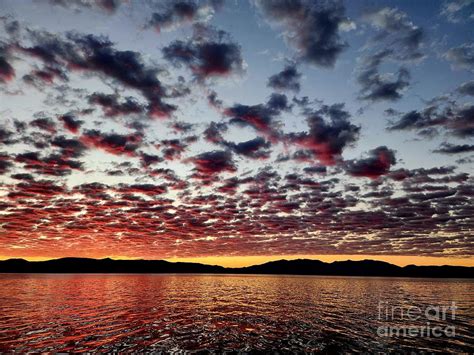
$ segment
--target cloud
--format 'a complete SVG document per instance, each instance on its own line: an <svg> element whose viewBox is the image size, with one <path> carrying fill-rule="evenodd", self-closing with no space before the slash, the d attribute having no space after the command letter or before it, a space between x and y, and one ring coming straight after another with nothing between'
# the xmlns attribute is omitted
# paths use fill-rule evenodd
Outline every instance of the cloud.
<svg viewBox="0 0 474 355"><path fill-rule="evenodd" d="M37 118L30 122L30 126L49 132L54 134L56 131L56 125L54 121L53 121L49 118Z"/></svg>
<svg viewBox="0 0 474 355"><path fill-rule="evenodd" d="M362 159L349 161L345 162L345 169L350 175L358 177L368 177L372 179L376 179L382 175L386 175L389 171L391 166L396 163L395 152L385 146L381 146L369 151L369 157Z"/></svg>
<svg viewBox="0 0 474 355"><path fill-rule="evenodd" d="M12 80L15 76L15 71L11 64L7 61L9 56L6 48L2 46L0 41L0 83L5 83Z"/></svg>
<svg viewBox="0 0 474 355"><path fill-rule="evenodd" d="M28 181L32 181L34 180L34 176L30 174L23 173L20 173L16 174L9 175L12 179Z"/></svg>
<svg viewBox="0 0 474 355"><path fill-rule="evenodd" d="M148 167L155 164L159 163L163 161L163 158L162 158L158 156L157 155L144 153L142 152L140 155L141 162L143 167Z"/></svg>
<svg viewBox="0 0 474 355"><path fill-rule="evenodd" d="M69 131L74 134L78 133L79 129L84 122L80 120L78 120L73 116L69 114L64 114L66 115L59 116L58 119L63 122L65 128Z"/></svg>
<svg viewBox="0 0 474 355"><path fill-rule="evenodd" d="M164 147L162 151L165 159L168 160L173 160L181 158L181 154L185 151L190 143L194 142L194 137L191 136L192 139L187 141L186 139L172 139L164 140L160 141L160 146Z"/></svg>
<svg viewBox="0 0 474 355"><path fill-rule="evenodd" d="M465 43L457 47L450 48L443 56L446 60L452 63L452 67L456 69L465 69L470 71L474 71L474 44L470 43Z"/></svg>
<svg viewBox="0 0 474 355"><path fill-rule="evenodd" d="M86 130L80 138L81 142L89 146L102 149L114 155L121 155L123 154L131 156L135 155L135 152L140 145L142 137L136 134L134 135L125 135L114 133L103 133L97 130Z"/></svg>
<svg viewBox="0 0 474 355"><path fill-rule="evenodd" d="M198 1L190 0L184 1L163 1L156 3L153 7L154 11L146 27L153 27L158 31L165 29L172 29L175 27L185 23L200 22L206 22L209 18L213 16L214 12L220 8L223 2L220 0L212 0L208 1L202 0Z"/></svg>
<svg viewBox="0 0 474 355"><path fill-rule="evenodd" d="M444 107L438 104L429 105L424 109L420 111L411 111L401 115L398 121L391 121L387 130L416 130L419 134L425 132L425 130L435 127L443 128L450 135L460 138L466 138L474 136L474 125L473 121L474 113L474 105L460 105L455 102L450 102Z"/></svg>
<svg viewBox="0 0 474 355"><path fill-rule="evenodd" d="M76 158L82 156L87 149L87 148L80 140L67 138L64 136L56 136L51 142L51 146L57 147L61 149L61 155L65 157L71 157Z"/></svg>
<svg viewBox="0 0 474 355"><path fill-rule="evenodd" d="M49 0L50 4L72 9L76 11L80 11L82 9L100 10L106 13L111 14L115 13L119 6L125 1L123 0L65 0Z"/></svg>
<svg viewBox="0 0 474 355"><path fill-rule="evenodd" d="M382 42L390 45L391 48L396 47L391 54L393 58L402 61L407 61L418 60L424 57L421 49L424 37L424 30L412 23L408 18L407 14L395 8L390 8L386 7L375 11L365 13L363 17L366 21L379 31L373 39L374 42Z"/></svg>
<svg viewBox="0 0 474 355"><path fill-rule="evenodd" d="M410 21L405 13L395 8L386 7L375 11L366 12L363 16L363 20L370 24L377 31L366 47L370 52L363 55L356 70L356 79L360 86L359 99L375 102L380 101L395 101L401 98L405 90L409 87L411 75L405 64L421 60L425 57L422 51L424 36L424 31ZM388 61L402 64L397 71L381 73L381 67Z"/></svg>
<svg viewBox="0 0 474 355"><path fill-rule="evenodd" d="M219 174L223 172L235 172L237 169L232 159L232 155L229 151L219 150L214 151L206 152L193 157L187 160L195 165L195 170L197 174L194 176L197 178L207 178Z"/></svg>
<svg viewBox="0 0 474 355"><path fill-rule="evenodd" d="M1 215L0 254L16 256L18 250L47 257L56 257L93 250L98 255L122 255L141 258L180 256L229 255L272 255L298 253L366 254L415 255L472 255L473 220L470 201L474 192L472 177L457 166L432 166L432 159L425 159L419 169L395 166L395 151L382 145L355 159L348 159L349 151L363 132L344 104L324 105L321 100L283 95L299 91L301 78L300 67L304 62L322 66L334 65L341 53L310 57L310 41L303 43L300 38L312 35L321 46L321 28L309 32L316 15L334 6L332 1L296 1L284 3L311 10L306 14L290 11L270 20L281 25L287 40L292 36L300 58L286 63L268 79L246 82L253 89L233 96L232 83L220 82L213 92L202 82L214 64L199 52L206 43L236 44L242 58L244 51L225 33L195 23L204 17L191 11L194 34L187 40L186 32L158 36L163 40L180 37L186 51L177 62L184 70L173 70L155 63L157 59L126 48L129 36L115 45L108 38L75 33L53 34L41 31L13 26L3 34L12 40L0 54L17 72L18 79L1 87L2 95L8 87L25 87L24 105L15 111L19 98L6 102L0 126L0 142L6 151L0 154L0 174L6 174L0 189L5 192L0 205L6 212ZM375 29L371 44L363 50L364 66L356 74L366 71L367 100L392 100L404 94L409 76L402 71L423 52L423 37L407 17L394 10L385 10L360 30ZM454 141L442 144L435 153L453 154L454 160L472 155L471 142L457 142L472 137L473 105L461 103L459 95L449 95L408 113L390 110L390 128L404 132L412 130L420 135L435 132ZM213 6L209 1L154 1L142 6L158 13L179 3ZM238 61L231 64L218 51L217 67L230 68L230 74L246 63ZM176 117L163 123L131 118L155 113ZM170 25L165 21L160 29L171 29L187 21L184 15L173 14ZM345 45L341 35L349 23L338 23L337 35L324 42ZM262 102L254 93L257 81L270 95ZM120 19L101 16L91 11L104 11L92 3L86 13L116 22ZM456 93L470 94L469 78ZM293 14L302 15L301 34L294 32L298 25ZM284 6L283 0L268 2L268 6ZM32 88L22 80L24 74L31 77ZM12 239L21 249L10 249ZM112 33L115 27L104 26L104 31ZM326 11L332 26L337 21ZM100 116L120 118L105 121ZM91 182L74 186L78 180ZM69 15L61 9L53 13ZM240 104L242 96L249 101Z"/></svg>
<svg viewBox="0 0 474 355"><path fill-rule="evenodd" d="M137 193L144 194L150 196L160 195L168 191L165 185L145 184L130 184L132 185L124 184L119 184L116 191L124 194L130 194Z"/></svg>
<svg viewBox="0 0 474 355"><path fill-rule="evenodd" d="M309 132L295 133L291 133L286 136L287 141L300 146L312 152L315 158L325 165L334 165L339 160L344 149L357 141L360 132L360 128L349 121L350 115L344 108L344 104L336 104L329 106L325 105L319 110L311 114L307 117L307 121L309 128ZM325 119L325 115L329 120Z"/></svg>
<svg viewBox="0 0 474 355"><path fill-rule="evenodd" d="M213 121L208 126L203 133L205 140L206 140L213 143L220 143L224 141L222 134L228 130L227 124L222 122L218 123Z"/></svg>
<svg viewBox="0 0 474 355"><path fill-rule="evenodd" d="M50 85L54 83L55 79L59 79L63 81L68 81L68 77L64 71L58 68L46 66L42 69L33 70L30 74L24 75L22 79L26 83L34 86L39 89L46 84Z"/></svg>
<svg viewBox="0 0 474 355"><path fill-rule="evenodd" d="M400 99L405 89L409 87L410 74L406 68L400 68L397 73L381 74L379 72L379 68L385 59L390 57L393 52L390 50L385 50L365 57L359 67L357 77L357 81L360 86L360 92L359 96L360 100L379 101L385 100L390 101L395 101Z"/></svg>
<svg viewBox="0 0 474 355"><path fill-rule="evenodd" d="M249 158L256 159L267 159L270 155L269 147L271 146L270 142L264 141L266 140L260 137L243 142L237 143L229 142L225 141L221 143L233 151L237 154L242 155Z"/></svg>
<svg viewBox="0 0 474 355"><path fill-rule="evenodd" d="M309 63L322 67L333 67L339 55L347 46L346 42L342 40L339 33L342 26L349 21L345 15L345 9L341 1L331 1L319 2L308 0L296 0L292 1L280 0L273 1L265 0L257 0L256 2L258 7L269 21L278 25L284 29L284 36L286 41L297 49L300 58Z"/></svg>
<svg viewBox="0 0 474 355"><path fill-rule="evenodd" d="M145 111L145 107L138 102L135 98L131 97L126 97L123 102L119 102L119 95L115 94L107 94L99 93L95 92L87 98L90 104L96 104L101 106L103 110L105 115L109 117L114 117L120 115L124 115L137 114L141 113Z"/></svg>
<svg viewBox="0 0 474 355"><path fill-rule="evenodd" d="M474 152L474 145L464 144L458 144L460 145L447 143L446 142L441 144L439 148L433 151L434 153L447 154L457 154Z"/></svg>
<svg viewBox="0 0 474 355"><path fill-rule="evenodd" d="M82 170L82 162L62 157L61 155L53 154L43 158L36 152L27 152L25 153L17 154L15 158L15 162L23 163L23 169L32 170L39 174L55 176L65 176L70 174L72 170Z"/></svg>
<svg viewBox="0 0 474 355"><path fill-rule="evenodd" d="M0 144L4 145L8 145L15 144L16 142L16 140L14 138L14 133L6 128L2 126L0 126Z"/></svg>
<svg viewBox="0 0 474 355"><path fill-rule="evenodd" d="M31 38L34 44L30 47L18 47L22 52L42 60L49 66L64 66L70 69L92 72L115 80L126 87L138 90L148 101L147 111L151 117L158 117L169 116L176 108L172 105L163 102L163 98L167 96L166 89L158 78L159 71L157 67L145 64L140 53L127 50L123 51L115 49L112 42L105 37L75 33L69 32L65 38L44 32L30 32Z"/></svg>
<svg viewBox="0 0 474 355"><path fill-rule="evenodd" d="M266 105L270 110L274 110L275 112L288 111L292 108L289 104L287 96L283 94L273 93L268 100Z"/></svg>
<svg viewBox="0 0 474 355"><path fill-rule="evenodd" d="M214 91L210 91L210 92L207 97L209 105L217 109L221 109L221 108L223 104L222 100L219 100L218 97L217 93Z"/></svg>
<svg viewBox="0 0 474 355"><path fill-rule="evenodd" d="M189 68L197 78L201 80L212 77L226 76L233 73L239 73L243 72L244 63L241 54L241 49L239 45L232 41L227 33L208 28L198 27L195 31L197 32L192 39L187 41L177 40L162 49L164 58L178 67L182 65Z"/></svg>
<svg viewBox="0 0 474 355"><path fill-rule="evenodd" d="M308 174L323 174L327 172L327 168L328 167L319 165L320 166L312 166L304 168L303 171Z"/></svg>
<svg viewBox="0 0 474 355"><path fill-rule="evenodd" d="M474 96L474 80L463 83L457 89L458 92L463 95Z"/></svg>
<svg viewBox="0 0 474 355"><path fill-rule="evenodd" d="M440 14L446 18L449 22L454 23L459 23L474 19L474 0L455 0L453 1L445 1L442 5Z"/></svg>
<svg viewBox="0 0 474 355"><path fill-rule="evenodd" d="M273 93L269 98L266 104L248 105L236 104L224 110L224 115L230 117L230 124L232 124L251 127L261 134L268 138L271 142L275 142L280 138L279 125L276 119L282 112L290 109L287 97L282 94L277 94Z"/></svg>
<svg viewBox="0 0 474 355"><path fill-rule="evenodd" d="M13 165L11 161L10 162L10 157L7 153L3 152L0 152L0 175L3 175L8 172Z"/></svg>
<svg viewBox="0 0 474 355"><path fill-rule="evenodd" d="M267 86L277 90L287 90L292 91L299 92L300 88L300 79L302 75L297 69L296 65L287 65L282 71L276 74L271 76L268 80Z"/></svg>
<svg viewBox="0 0 474 355"><path fill-rule="evenodd" d="M172 123L171 123L170 127L176 132L181 133L188 133L194 130L195 125L193 124L182 121L176 121Z"/></svg>

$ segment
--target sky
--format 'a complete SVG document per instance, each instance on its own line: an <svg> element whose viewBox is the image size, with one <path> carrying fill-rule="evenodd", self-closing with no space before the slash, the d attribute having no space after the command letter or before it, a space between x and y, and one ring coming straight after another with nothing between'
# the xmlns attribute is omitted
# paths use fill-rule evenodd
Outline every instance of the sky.
<svg viewBox="0 0 474 355"><path fill-rule="evenodd" d="M247 265L275 259L305 257L328 261L369 258L399 263L473 265L474 165L474 0L421 1L187 0L165 1L117 0L0 0L0 259L21 258L40 260L70 256L186 260L233 266Z"/></svg>

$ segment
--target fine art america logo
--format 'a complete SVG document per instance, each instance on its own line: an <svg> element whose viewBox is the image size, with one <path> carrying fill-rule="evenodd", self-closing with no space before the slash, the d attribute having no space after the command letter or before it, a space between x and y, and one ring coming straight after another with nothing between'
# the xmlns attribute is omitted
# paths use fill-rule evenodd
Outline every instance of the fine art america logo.
<svg viewBox="0 0 474 355"><path fill-rule="evenodd" d="M419 306L410 305L398 306L390 305L388 302L380 301L378 307L378 320L386 324L382 325L377 328L377 334L382 337L456 337L455 326L448 323L456 319L456 311L457 307L454 301L448 306L433 305Z"/></svg>

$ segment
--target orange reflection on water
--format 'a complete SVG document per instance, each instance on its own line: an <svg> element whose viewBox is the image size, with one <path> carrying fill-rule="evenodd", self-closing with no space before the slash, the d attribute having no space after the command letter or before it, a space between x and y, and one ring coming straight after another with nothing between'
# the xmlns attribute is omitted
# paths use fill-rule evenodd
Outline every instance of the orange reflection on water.
<svg viewBox="0 0 474 355"><path fill-rule="evenodd" d="M472 339L469 330L474 302L474 283L467 280L436 280L286 276L236 275L0 275L0 351L86 351L133 350L259 350L284 349L296 351L330 351L367 350L376 351L421 349L427 351L443 349L467 352ZM456 320L447 320L456 326L457 335L456 339L387 339L377 336L376 329L380 322L377 318L377 307L380 301L395 305L447 305L454 301L459 308Z"/></svg>

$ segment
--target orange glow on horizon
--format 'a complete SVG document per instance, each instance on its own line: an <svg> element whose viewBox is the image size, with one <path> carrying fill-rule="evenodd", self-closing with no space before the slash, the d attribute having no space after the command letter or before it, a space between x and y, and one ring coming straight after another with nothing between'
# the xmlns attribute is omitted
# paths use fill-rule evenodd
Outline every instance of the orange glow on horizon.
<svg viewBox="0 0 474 355"><path fill-rule="evenodd" d="M262 256L217 256L161 258L171 262L191 262L228 267L242 267L261 264L271 261L285 259L289 260L298 259L309 259L320 260L324 262L329 262L351 260L362 260L367 259L383 261L400 266L405 266L410 264L421 265L430 265L437 266L442 265L465 266L474 266L474 258L464 257L436 257L420 256L384 255L303 255L284 255ZM0 255L0 260L5 260L13 258L22 258L29 261L42 261L61 258L62 256L54 257L30 256L8 256ZM127 260L140 259L142 258L117 255L109 256L105 255L95 256L85 256L81 255L76 257L87 257L99 259L107 257L118 260ZM72 256L64 256L65 257L74 257Z"/></svg>
<svg viewBox="0 0 474 355"><path fill-rule="evenodd" d="M462 257L431 257L423 256L373 255L278 255L276 256L234 256L212 257L180 258L173 258L165 260L176 262L180 261L185 262L196 262L205 264L218 265L228 267L241 267L255 265L277 260L285 259L289 260L298 259L313 259L328 262L352 260L362 260L367 259L383 261L400 266L404 266L414 264L419 266L423 265L428 266L450 265L455 266L474 266L474 258Z"/></svg>

